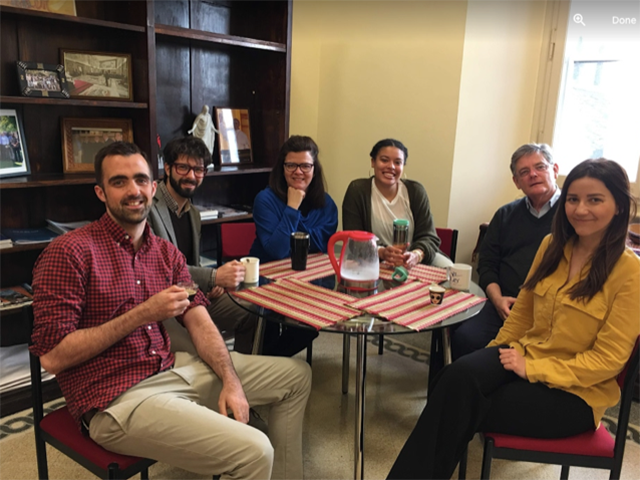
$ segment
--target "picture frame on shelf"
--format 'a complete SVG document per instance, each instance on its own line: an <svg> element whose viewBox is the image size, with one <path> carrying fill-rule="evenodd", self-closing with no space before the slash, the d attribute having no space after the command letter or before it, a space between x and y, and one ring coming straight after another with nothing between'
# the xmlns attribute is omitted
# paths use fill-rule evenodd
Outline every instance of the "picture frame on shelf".
<svg viewBox="0 0 640 480"><path fill-rule="evenodd" d="M108 100L133 101L131 55L127 54L70 50L62 49L61 54L61 63L64 67L70 96L74 98Z"/></svg>
<svg viewBox="0 0 640 480"><path fill-rule="evenodd" d="M0 5L52 13L63 14L77 17L75 0L0 0Z"/></svg>
<svg viewBox="0 0 640 480"><path fill-rule="evenodd" d="M23 96L38 97L65 98L69 98L70 96L67 85L64 66L59 64L46 64L35 62L16 61L17 66L18 78L21 93Z"/></svg>
<svg viewBox="0 0 640 480"><path fill-rule="evenodd" d="M29 175L30 173L30 168L22 123L21 119L16 110L10 109L0 109L0 178Z"/></svg>
<svg viewBox="0 0 640 480"><path fill-rule="evenodd" d="M94 172L94 159L97 152L103 147L115 141L133 142L132 120L128 119L104 118L62 118L62 127L63 169L64 173L83 173Z"/></svg>
<svg viewBox="0 0 640 480"><path fill-rule="evenodd" d="M228 165L252 163L253 161L251 144L250 117L248 109L227 108L217 107L215 113L218 131L218 148L220 165Z"/></svg>

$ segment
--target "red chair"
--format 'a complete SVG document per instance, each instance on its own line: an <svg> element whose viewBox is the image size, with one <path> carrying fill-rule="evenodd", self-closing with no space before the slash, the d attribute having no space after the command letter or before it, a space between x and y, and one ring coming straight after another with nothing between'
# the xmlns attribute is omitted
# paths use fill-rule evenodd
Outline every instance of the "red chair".
<svg viewBox="0 0 640 480"><path fill-rule="evenodd" d="M118 454L104 449L90 438L81 433L66 406L44 415L43 410L41 367L39 357L29 353L30 362L35 441L38 472L39 479L48 479L48 470L46 450L46 442L99 477L106 479L126 479L139 473L144 480L148 479L148 468L157 461L154 460ZM24 320L31 331L33 323L33 314L31 306L23 308Z"/></svg>
<svg viewBox="0 0 640 480"><path fill-rule="evenodd" d="M221 259L224 261L235 259L249 255L251 247L256 236L255 223L222 223L220 226L220 241Z"/></svg>
<svg viewBox="0 0 640 480"><path fill-rule="evenodd" d="M436 232L441 241L440 250L450 258L454 263L455 261L457 246L458 234L458 230L454 229L446 228L436 228Z"/></svg>
<svg viewBox="0 0 640 480"><path fill-rule="evenodd" d="M632 354L623 371L619 374L617 380L622 390L616 433L614 439L602 423L597 430L570 437L557 439L540 439L493 433L484 433L484 450L481 479L490 479L491 463L493 458L562 465L560 479L568 479L570 466L606 469L610 470L610 479L619 479L621 471L635 381L638 376L640 362L639 362L638 339ZM465 478L466 452L461 462L459 478Z"/></svg>

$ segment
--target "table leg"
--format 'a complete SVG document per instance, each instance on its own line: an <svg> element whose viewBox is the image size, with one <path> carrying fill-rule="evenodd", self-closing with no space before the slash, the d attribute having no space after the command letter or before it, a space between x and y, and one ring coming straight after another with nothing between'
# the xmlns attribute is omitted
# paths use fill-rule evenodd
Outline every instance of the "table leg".
<svg viewBox="0 0 640 480"><path fill-rule="evenodd" d="M364 453L363 449L364 433L364 417L365 413L364 408L365 392L366 370L366 345L367 347L366 335L357 335L357 355L356 378L356 392L355 415L356 424L355 427L355 444L354 459L355 463L354 474L354 480L362 480L364 471Z"/></svg>
<svg viewBox="0 0 640 480"><path fill-rule="evenodd" d="M263 318L264 312L264 308L260 307L258 314L259 314L256 329L254 336L254 341L252 349L252 355L259 355L261 352L263 343L266 320Z"/></svg>
<svg viewBox="0 0 640 480"><path fill-rule="evenodd" d="M448 365L452 363L451 341L450 334L450 328L446 327L442 329L442 345L444 361L444 365Z"/></svg>
<svg viewBox="0 0 640 480"><path fill-rule="evenodd" d="M346 333L343 337L343 348L342 371L342 393L344 394L348 393L349 372L350 350L350 335Z"/></svg>

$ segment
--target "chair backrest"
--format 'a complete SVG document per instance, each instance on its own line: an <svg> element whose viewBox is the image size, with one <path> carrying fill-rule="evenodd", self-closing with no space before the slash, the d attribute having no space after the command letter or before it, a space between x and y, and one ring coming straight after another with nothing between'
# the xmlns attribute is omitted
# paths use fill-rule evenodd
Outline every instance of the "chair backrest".
<svg viewBox="0 0 640 480"><path fill-rule="evenodd" d="M615 440L614 454L621 462L626 443L626 433L629 421L632 402L635 388L635 384L640 368L640 354L639 350L640 336L636 340L635 346L629 359L623 370L618 376L617 381L621 388L621 396L618 420L617 434Z"/></svg>
<svg viewBox="0 0 640 480"><path fill-rule="evenodd" d="M226 260L243 257L248 255L251 247L256 236L256 229L254 223L224 223L220 225L222 259Z"/></svg>
<svg viewBox="0 0 640 480"><path fill-rule="evenodd" d="M446 228L436 228L436 232L441 241L440 250L448 256L455 263L456 250L457 248L458 230L454 229Z"/></svg>

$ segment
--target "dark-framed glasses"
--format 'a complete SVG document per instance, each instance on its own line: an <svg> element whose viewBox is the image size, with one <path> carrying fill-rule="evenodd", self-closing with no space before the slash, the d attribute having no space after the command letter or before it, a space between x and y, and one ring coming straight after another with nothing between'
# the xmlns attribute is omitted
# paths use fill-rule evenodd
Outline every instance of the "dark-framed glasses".
<svg viewBox="0 0 640 480"><path fill-rule="evenodd" d="M204 177L206 173L207 168L203 166L191 166L187 164L175 163L171 166L173 166L175 170L178 174L183 176L188 175L190 171L193 171L196 177Z"/></svg>
<svg viewBox="0 0 640 480"><path fill-rule="evenodd" d="M303 173L307 173L311 171L313 169L314 165L313 163L302 163L300 164L292 162L285 162L284 165L285 170L289 172L295 172L297 168L301 168L300 169Z"/></svg>
<svg viewBox="0 0 640 480"><path fill-rule="evenodd" d="M550 166L550 164L546 163L537 163L533 168L533 169L536 173L541 174L547 171ZM528 168L523 168L525 169L522 169L517 172L517 176L520 178L524 178L530 175L532 170Z"/></svg>

